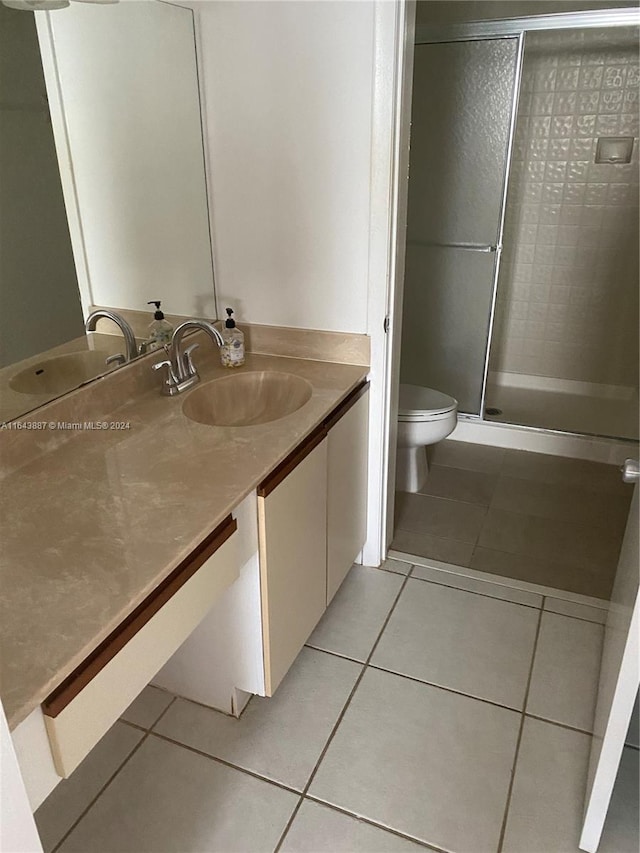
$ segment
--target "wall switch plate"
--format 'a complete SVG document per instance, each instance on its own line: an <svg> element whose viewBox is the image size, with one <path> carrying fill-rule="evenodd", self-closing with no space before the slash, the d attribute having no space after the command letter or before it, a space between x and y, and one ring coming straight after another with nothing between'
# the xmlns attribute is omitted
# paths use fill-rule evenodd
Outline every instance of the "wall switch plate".
<svg viewBox="0 0 640 853"><path fill-rule="evenodd" d="M633 137L599 137L597 143L595 162L597 164L627 164L631 162L634 139Z"/></svg>

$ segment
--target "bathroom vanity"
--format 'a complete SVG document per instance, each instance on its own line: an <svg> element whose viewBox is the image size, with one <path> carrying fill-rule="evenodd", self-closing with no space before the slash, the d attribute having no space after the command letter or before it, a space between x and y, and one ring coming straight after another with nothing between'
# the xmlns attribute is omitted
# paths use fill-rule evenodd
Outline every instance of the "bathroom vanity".
<svg viewBox="0 0 640 853"><path fill-rule="evenodd" d="M238 715L252 693L272 696L364 544L368 402L367 367L250 354L235 374L286 373L309 383L311 396L298 410L279 419L248 426L213 426L187 417L189 397L228 377L212 348L202 362L202 384L175 399L160 396L157 375L148 389L121 405L109 405L111 384L146 383L152 356L38 411L38 421L54 422L65 404L79 424L95 416L85 395L101 385L106 408L98 421L118 426L112 429L61 429L28 436L34 448L6 475L2 511L4 615L2 622L3 700L32 806L36 808L62 777L68 776L148 682ZM9 442L24 439L23 432L8 435Z"/></svg>

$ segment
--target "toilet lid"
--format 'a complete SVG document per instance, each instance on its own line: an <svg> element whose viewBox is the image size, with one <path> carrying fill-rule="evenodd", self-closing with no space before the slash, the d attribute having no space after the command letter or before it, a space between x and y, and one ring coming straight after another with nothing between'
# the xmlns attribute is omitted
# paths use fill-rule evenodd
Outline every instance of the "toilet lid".
<svg viewBox="0 0 640 853"><path fill-rule="evenodd" d="M457 407L457 400L441 392L420 386L408 384L400 384L399 395L399 408L398 413L400 417L408 417L412 416L444 414L451 411Z"/></svg>

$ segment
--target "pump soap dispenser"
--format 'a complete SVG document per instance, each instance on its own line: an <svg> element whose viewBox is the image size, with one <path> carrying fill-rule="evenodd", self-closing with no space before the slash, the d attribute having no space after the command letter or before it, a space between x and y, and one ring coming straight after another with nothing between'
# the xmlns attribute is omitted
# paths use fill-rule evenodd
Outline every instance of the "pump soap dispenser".
<svg viewBox="0 0 640 853"><path fill-rule="evenodd" d="M161 300L153 300L146 303L155 305L154 319L148 326L149 332L149 336L147 348L150 351L155 350L164 346L170 344L173 332L173 327L165 318L164 313L160 310Z"/></svg>
<svg viewBox="0 0 640 853"><path fill-rule="evenodd" d="M228 317L222 330L222 336L224 340L224 345L220 347L221 361L222 365L226 367L238 367L244 364L245 360L244 345L244 333L236 327L236 323L232 318L233 310L227 307L226 312Z"/></svg>

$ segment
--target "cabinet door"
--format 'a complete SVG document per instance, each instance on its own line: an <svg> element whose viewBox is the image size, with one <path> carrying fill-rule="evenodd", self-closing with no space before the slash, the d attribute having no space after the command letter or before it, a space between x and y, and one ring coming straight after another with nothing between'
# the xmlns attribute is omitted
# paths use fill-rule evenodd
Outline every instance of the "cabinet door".
<svg viewBox="0 0 640 853"><path fill-rule="evenodd" d="M367 467L368 405L368 393L364 393L329 431L328 438L327 531L327 604L331 601L363 546L366 536Z"/></svg>
<svg viewBox="0 0 640 853"><path fill-rule="evenodd" d="M272 696L326 608L326 529L327 441L326 437L310 452L303 447L300 452L302 458L274 488L266 480L258 490L259 542L266 696Z"/></svg>

